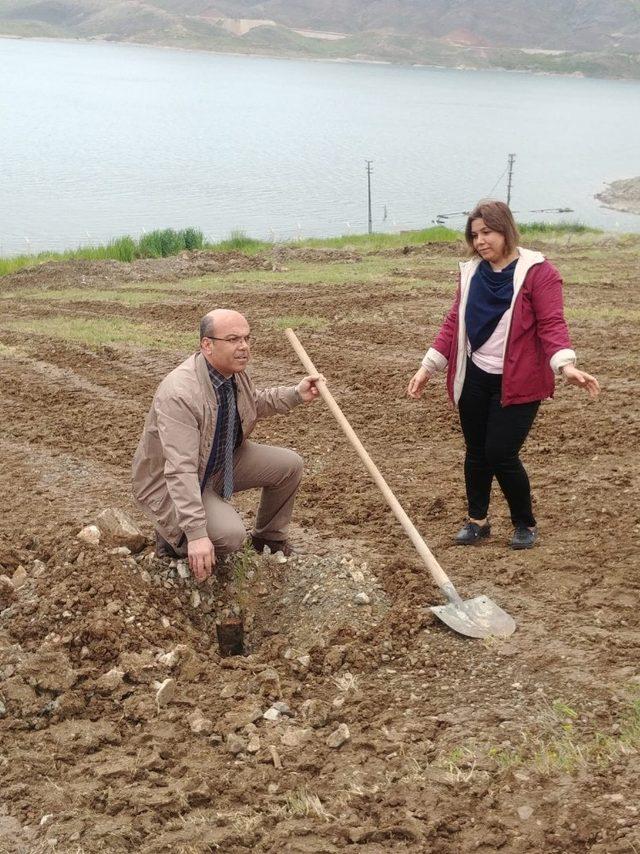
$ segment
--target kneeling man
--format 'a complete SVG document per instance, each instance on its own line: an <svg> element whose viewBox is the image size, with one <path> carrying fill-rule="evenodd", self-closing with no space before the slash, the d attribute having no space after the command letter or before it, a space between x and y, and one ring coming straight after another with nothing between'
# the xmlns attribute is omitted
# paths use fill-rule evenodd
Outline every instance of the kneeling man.
<svg viewBox="0 0 640 854"><path fill-rule="evenodd" d="M219 308L205 315L200 324L200 349L165 377L156 391L133 462L133 488L136 501L156 525L156 552L158 556L187 557L194 577L200 582L210 576L217 556L241 549L247 534L238 514L228 502L234 492L262 486L261 500L251 541L259 552L265 545L288 554L287 530L302 472L303 460L292 450L253 443L248 438L257 420L278 413L287 413L300 403L308 403L318 397L317 376L307 376L296 386L257 390L245 370L250 357L250 327L245 317L236 311Z"/></svg>

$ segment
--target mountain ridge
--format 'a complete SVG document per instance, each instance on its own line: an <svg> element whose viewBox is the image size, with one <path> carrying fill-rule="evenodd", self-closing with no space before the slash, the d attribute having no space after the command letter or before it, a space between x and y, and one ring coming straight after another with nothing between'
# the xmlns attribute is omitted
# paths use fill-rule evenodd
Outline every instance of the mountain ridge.
<svg viewBox="0 0 640 854"><path fill-rule="evenodd" d="M551 0L544 7L529 0L495 0L487 10L468 0L350 0L314 2L306 0L93 0L0 0L0 36L99 39L211 50L311 58L363 60L456 67L493 68L633 78L640 78L640 2L636 0L609 0L605 7L596 0Z"/></svg>

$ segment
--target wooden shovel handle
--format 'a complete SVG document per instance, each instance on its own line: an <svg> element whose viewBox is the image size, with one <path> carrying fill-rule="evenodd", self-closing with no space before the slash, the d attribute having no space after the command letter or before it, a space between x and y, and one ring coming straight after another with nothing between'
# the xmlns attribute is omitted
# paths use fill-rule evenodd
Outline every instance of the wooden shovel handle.
<svg viewBox="0 0 640 854"><path fill-rule="evenodd" d="M356 451L396 517L412 542L429 570L435 582L440 588L450 584L449 578L439 564L421 536L409 518L377 467L369 455L333 397L325 382L319 381L317 386L321 396L333 414L347 438ZM311 374L319 373L292 329L287 327L285 334L306 370Z"/></svg>

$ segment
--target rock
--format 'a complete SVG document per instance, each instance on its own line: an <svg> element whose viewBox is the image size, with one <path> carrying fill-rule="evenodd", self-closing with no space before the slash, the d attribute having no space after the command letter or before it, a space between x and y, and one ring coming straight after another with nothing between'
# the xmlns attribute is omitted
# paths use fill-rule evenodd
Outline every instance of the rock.
<svg viewBox="0 0 640 854"><path fill-rule="evenodd" d="M6 708L5 704L1 701L0 702L0 717L3 717L6 713Z"/></svg>
<svg viewBox="0 0 640 854"><path fill-rule="evenodd" d="M529 819L532 815L534 811L532 807L528 805L522 805L517 810L518 814L521 820L525 821Z"/></svg>
<svg viewBox="0 0 640 854"><path fill-rule="evenodd" d="M168 653L162 654L158 657L158 662L163 665L172 668L176 666L189 650L189 648L184 644L180 644Z"/></svg>
<svg viewBox="0 0 640 854"><path fill-rule="evenodd" d="M224 734L238 730L258 720L262 717L262 711L259 705L252 699L248 699L239 705L237 709L224 714L217 727L218 731Z"/></svg>
<svg viewBox="0 0 640 854"><path fill-rule="evenodd" d="M156 661L151 650L146 650L141 653L129 652L125 651L121 653L118 660L119 666L132 681L150 683L152 678L152 672L156 667Z"/></svg>
<svg viewBox="0 0 640 854"><path fill-rule="evenodd" d="M336 749L350 739L350 733L346 724L343 723L338 726L338 728L332 732L326 740L326 743L328 747Z"/></svg>
<svg viewBox="0 0 640 854"><path fill-rule="evenodd" d="M159 708L166 706L174 698L176 687L175 679L169 678L160 683L156 683L157 689L155 699Z"/></svg>
<svg viewBox="0 0 640 854"><path fill-rule="evenodd" d="M308 699L302 704L301 709L303 720L312 727L317 728L325 726L328 721L330 713L330 708L328 704L318 699Z"/></svg>
<svg viewBox="0 0 640 854"><path fill-rule="evenodd" d="M123 684L125 674L123 670L117 668L113 668L102 675L96 680L96 688L100 694L109 694L121 687Z"/></svg>
<svg viewBox="0 0 640 854"><path fill-rule="evenodd" d="M183 579L187 579L191 577L191 572L187 561L183 560L178 560L176 567L179 577Z"/></svg>
<svg viewBox="0 0 640 854"><path fill-rule="evenodd" d="M246 749L248 753L253 754L257 753L260 749L260 740L258 735L252 735L249 739Z"/></svg>
<svg viewBox="0 0 640 854"><path fill-rule="evenodd" d="M354 597L354 602L359 605L367 605L371 602L370 598L366 592L358 592Z"/></svg>
<svg viewBox="0 0 640 854"><path fill-rule="evenodd" d="M308 654L303 654L297 658L297 662L298 661L302 668L307 669L310 667L311 661L311 656Z"/></svg>
<svg viewBox="0 0 640 854"><path fill-rule="evenodd" d="M275 770L282 770L282 763L279 755L277 750L274 745L269 745L269 751Z"/></svg>
<svg viewBox="0 0 640 854"><path fill-rule="evenodd" d="M116 556L121 556L125 557L131 555L131 551L128 547L124 546L119 546L109 550L109 554Z"/></svg>
<svg viewBox="0 0 640 854"><path fill-rule="evenodd" d="M100 543L101 534L100 529L95 525L88 525L81 530L76 536L77 539L90 545L96 546Z"/></svg>
<svg viewBox="0 0 640 854"><path fill-rule="evenodd" d="M2 610L10 605L17 597L16 589L8 576L4 575L0 575L0 610Z"/></svg>
<svg viewBox="0 0 640 854"><path fill-rule="evenodd" d="M309 740L313 730L293 727L288 727L281 737L281 743L285 746L293 748L299 747Z"/></svg>
<svg viewBox="0 0 640 854"><path fill-rule="evenodd" d="M287 563L287 557L280 551L279 551L275 553L274 558L275 562L279 564L283 564Z"/></svg>
<svg viewBox="0 0 640 854"><path fill-rule="evenodd" d="M72 667L66 655L60 650L53 649L43 646L33 654L26 657L17 668L17 673L27 682L33 686L45 690L60 693L71 688L77 680L78 675Z"/></svg>
<svg viewBox="0 0 640 854"><path fill-rule="evenodd" d="M46 571L46 566L44 562L36 558L33 563L33 574L35 577L39 577L43 575Z"/></svg>
<svg viewBox="0 0 640 854"><path fill-rule="evenodd" d="M146 539L131 518L119 508L107 508L97 515L96 522L99 528L115 546L126 546L132 552L139 552L146 544Z"/></svg>
<svg viewBox="0 0 640 854"><path fill-rule="evenodd" d="M323 665L323 669L325 673L331 673L337 671L343 664L345 660L347 650L346 646L341 645L337 645L330 648L324 658Z"/></svg>
<svg viewBox="0 0 640 854"><path fill-rule="evenodd" d="M19 589L26 583L27 577L27 572L23 565L19 565L13 574L11 580L13 585L15 589Z"/></svg>
<svg viewBox="0 0 640 854"><path fill-rule="evenodd" d="M213 731L213 722L204 716L200 709L196 708L192 714L187 717L187 721L190 727L191 731L195 734L211 735Z"/></svg>
<svg viewBox="0 0 640 854"><path fill-rule="evenodd" d="M267 668L258 674L258 681L260 684L259 694L270 700L278 700L281 696L281 687L279 675L275 669L271 668Z"/></svg>
<svg viewBox="0 0 640 854"><path fill-rule="evenodd" d="M226 740L226 747L229 752L235 755L245 750L247 745L244 738L235 733L229 733Z"/></svg>
<svg viewBox="0 0 640 854"><path fill-rule="evenodd" d="M350 573L351 578L356 584L360 584L364 583L365 578L363 572L354 568Z"/></svg>
<svg viewBox="0 0 640 854"><path fill-rule="evenodd" d="M161 625L165 628L169 628L171 624L171 623L168 617L162 615L161 620Z"/></svg>
<svg viewBox="0 0 640 854"><path fill-rule="evenodd" d="M273 705L263 713L262 717L266 720L273 721L277 721L280 717L280 713Z"/></svg>
<svg viewBox="0 0 640 854"><path fill-rule="evenodd" d="M190 597L190 602L191 606L195 609L200 607L201 601L201 597L199 591L193 590Z"/></svg>
<svg viewBox="0 0 640 854"><path fill-rule="evenodd" d="M237 687L235 683L226 683L223 687L220 693L220 697L224 699L229 699L233 697L236 693Z"/></svg>
<svg viewBox="0 0 640 854"><path fill-rule="evenodd" d="M140 573L140 577L143 582L147 584L151 584L152 582L152 578L150 574L147 570L142 570Z"/></svg>
<svg viewBox="0 0 640 854"><path fill-rule="evenodd" d="M273 703L273 708L280 712L280 714L288 716L293 717L294 715L287 703L283 701L278 701Z"/></svg>

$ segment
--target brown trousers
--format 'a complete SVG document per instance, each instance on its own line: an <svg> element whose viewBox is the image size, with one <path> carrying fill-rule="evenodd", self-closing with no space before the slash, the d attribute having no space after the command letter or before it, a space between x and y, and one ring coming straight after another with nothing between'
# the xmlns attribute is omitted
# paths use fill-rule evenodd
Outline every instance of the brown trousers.
<svg viewBox="0 0 640 854"><path fill-rule="evenodd" d="M285 541L295 498L302 476L303 460L297 453L289 449L259 444L246 440L234 452L234 493L249 489L263 487L253 534L259 537L276 541ZM223 555L241 549L247 535L243 521L230 503L222 498L223 472L219 470L208 482L202 496L207 522L207 532L218 554Z"/></svg>

